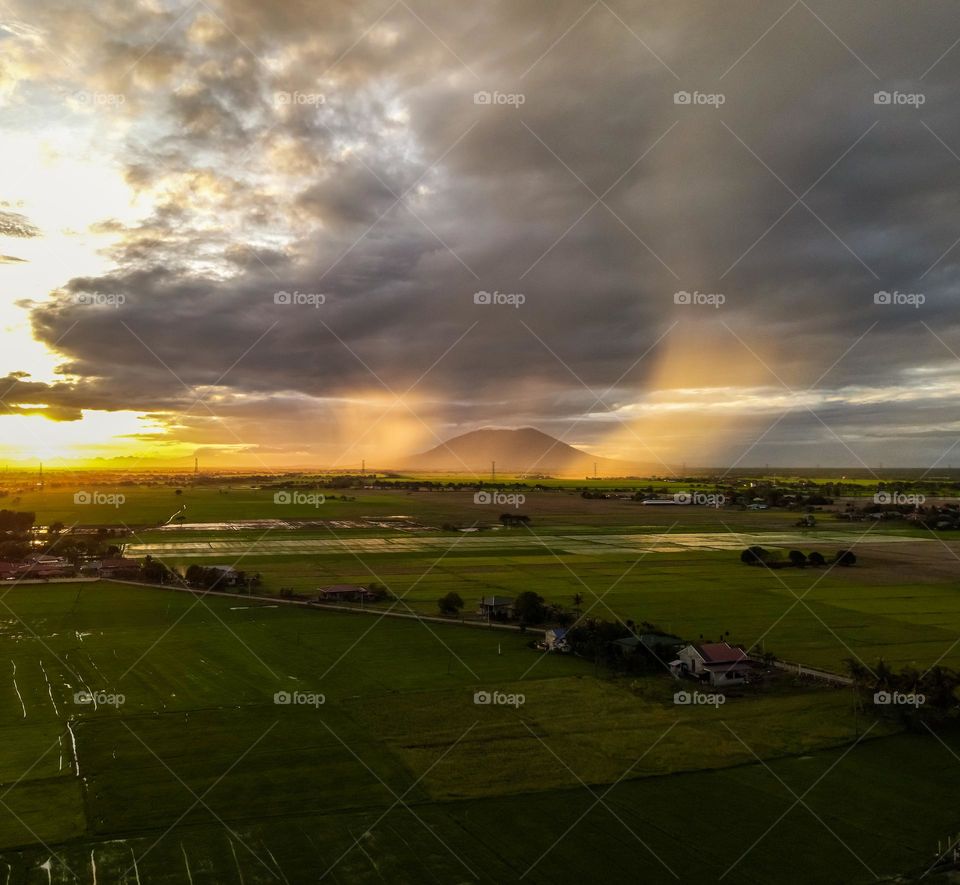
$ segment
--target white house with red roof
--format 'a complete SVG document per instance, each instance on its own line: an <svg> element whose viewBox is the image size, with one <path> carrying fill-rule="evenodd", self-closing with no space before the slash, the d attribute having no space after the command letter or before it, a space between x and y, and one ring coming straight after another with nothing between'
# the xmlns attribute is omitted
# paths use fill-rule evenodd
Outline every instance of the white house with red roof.
<svg viewBox="0 0 960 885"><path fill-rule="evenodd" d="M689 676L716 686L736 685L746 682L752 669L752 665L744 649L725 642L713 643L691 644L678 651L677 659L670 664L671 670L677 677Z"/></svg>

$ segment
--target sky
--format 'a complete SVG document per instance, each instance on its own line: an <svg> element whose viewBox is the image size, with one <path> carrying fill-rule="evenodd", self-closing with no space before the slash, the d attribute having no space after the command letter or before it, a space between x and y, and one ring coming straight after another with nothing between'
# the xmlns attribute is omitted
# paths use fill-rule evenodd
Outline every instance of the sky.
<svg viewBox="0 0 960 885"><path fill-rule="evenodd" d="M98 0L3 0L0 9L0 458L7 462L147 468L155 465L253 468L391 466L404 456L479 427L534 427L597 455L676 470L681 466L960 466L960 325L958 315L960 148L960 25L953 2L753 2L509 0L476 4L407 0L369 2Z"/></svg>

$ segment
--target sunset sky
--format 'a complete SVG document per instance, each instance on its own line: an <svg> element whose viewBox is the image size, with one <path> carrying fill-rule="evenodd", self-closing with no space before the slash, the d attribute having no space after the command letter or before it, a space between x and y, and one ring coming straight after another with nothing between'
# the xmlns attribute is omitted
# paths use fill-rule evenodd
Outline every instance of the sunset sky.
<svg viewBox="0 0 960 885"><path fill-rule="evenodd" d="M0 459L13 464L148 466L265 467L385 467L459 433L485 426L533 426L600 456L660 465L960 466L960 323L958 317L960 122L954 96L960 69L960 27L955 2L928 2L915 22L895 2L565 2L375 2L98 0L2 0L0 15Z"/></svg>

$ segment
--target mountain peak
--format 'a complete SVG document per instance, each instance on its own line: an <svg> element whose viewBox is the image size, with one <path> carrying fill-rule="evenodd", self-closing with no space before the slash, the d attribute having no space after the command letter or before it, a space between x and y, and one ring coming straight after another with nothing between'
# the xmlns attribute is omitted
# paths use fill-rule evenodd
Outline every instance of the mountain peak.
<svg viewBox="0 0 960 885"><path fill-rule="evenodd" d="M408 458L402 466L409 469L488 475L491 469L491 462L495 462L497 471L505 473L538 473L571 476L585 476L593 474L595 463L597 471L609 475L622 475L631 470L631 464L593 456L533 427L507 428L490 426L458 435L431 449Z"/></svg>

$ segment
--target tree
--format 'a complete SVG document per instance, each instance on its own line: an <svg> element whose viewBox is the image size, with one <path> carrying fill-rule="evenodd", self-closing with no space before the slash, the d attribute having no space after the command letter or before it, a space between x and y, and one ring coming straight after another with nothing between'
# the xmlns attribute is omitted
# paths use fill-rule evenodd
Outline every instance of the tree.
<svg viewBox="0 0 960 885"><path fill-rule="evenodd" d="M824 556L817 551L812 551L807 558L810 565L818 567L822 567L826 564L826 560Z"/></svg>
<svg viewBox="0 0 960 885"><path fill-rule="evenodd" d="M452 590L438 600L438 608L441 614L449 616L457 616L464 606L464 601L460 595Z"/></svg>
<svg viewBox="0 0 960 885"><path fill-rule="evenodd" d="M857 558L853 552L849 550L842 550L837 552L835 560L838 565L845 566L852 566L856 564Z"/></svg>
<svg viewBox="0 0 960 885"><path fill-rule="evenodd" d="M175 490L174 494L177 496L181 496L182 494L182 489L179 489L179 488Z"/></svg>
<svg viewBox="0 0 960 885"><path fill-rule="evenodd" d="M574 609L578 611L581 611L584 599L583 594L579 592L575 592L577 593L573 594L572 601Z"/></svg>
<svg viewBox="0 0 960 885"><path fill-rule="evenodd" d="M65 527L64 523L60 521L55 521L48 526L48 533L51 535L58 535L62 532Z"/></svg>
<svg viewBox="0 0 960 885"><path fill-rule="evenodd" d="M798 568L804 568L807 564L807 558L805 554L798 550L791 550L788 555L789 559L794 566Z"/></svg>
<svg viewBox="0 0 960 885"><path fill-rule="evenodd" d="M751 546L743 551L740 556L741 562L750 565L762 565L766 563L770 557L769 551L759 546Z"/></svg>
<svg viewBox="0 0 960 885"><path fill-rule="evenodd" d="M141 573L144 580L154 583L167 583L172 577L167 567L161 562L148 555L146 556L142 565Z"/></svg>
<svg viewBox="0 0 960 885"><path fill-rule="evenodd" d="M515 617L523 624L535 624L542 623L546 614L543 597L533 591L524 591L516 597L513 608Z"/></svg>
<svg viewBox="0 0 960 885"><path fill-rule="evenodd" d="M389 590L385 585L378 582L372 582L367 585L367 591L373 594L375 601L381 601L392 597Z"/></svg>

